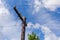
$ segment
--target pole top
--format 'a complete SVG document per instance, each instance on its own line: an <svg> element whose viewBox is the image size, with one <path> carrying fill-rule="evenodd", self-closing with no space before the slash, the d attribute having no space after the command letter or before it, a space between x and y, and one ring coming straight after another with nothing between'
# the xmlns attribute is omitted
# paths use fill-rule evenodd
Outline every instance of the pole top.
<svg viewBox="0 0 60 40"><path fill-rule="evenodd" d="M21 17L23 18L23 22L25 26L27 26L26 19L26 17L25 16Z"/></svg>

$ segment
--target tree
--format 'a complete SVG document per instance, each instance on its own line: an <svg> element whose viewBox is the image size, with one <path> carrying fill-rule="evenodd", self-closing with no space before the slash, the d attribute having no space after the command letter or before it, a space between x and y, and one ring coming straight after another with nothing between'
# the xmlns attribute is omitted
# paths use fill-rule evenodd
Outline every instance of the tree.
<svg viewBox="0 0 60 40"><path fill-rule="evenodd" d="M39 37L34 33L30 34L28 34L28 40L39 40Z"/></svg>

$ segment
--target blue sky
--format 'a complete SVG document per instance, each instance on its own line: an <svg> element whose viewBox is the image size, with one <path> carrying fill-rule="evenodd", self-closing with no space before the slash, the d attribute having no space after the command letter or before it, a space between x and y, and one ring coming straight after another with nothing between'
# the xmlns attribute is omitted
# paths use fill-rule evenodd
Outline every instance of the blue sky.
<svg viewBox="0 0 60 40"><path fill-rule="evenodd" d="M20 37L21 33L21 24L22 22L21 21L14 10L13 7L16 6L18 10L22 15L22 16L26 16L27 20L26 19L27 23L26 32L26 36L25 40L28 40L27 35L32 33L33 32L37 34L39 36L40 40L60 40L60 30L59 32L60 28L60 0L0 0L0 40L20 40L21 36Z"/></svg>

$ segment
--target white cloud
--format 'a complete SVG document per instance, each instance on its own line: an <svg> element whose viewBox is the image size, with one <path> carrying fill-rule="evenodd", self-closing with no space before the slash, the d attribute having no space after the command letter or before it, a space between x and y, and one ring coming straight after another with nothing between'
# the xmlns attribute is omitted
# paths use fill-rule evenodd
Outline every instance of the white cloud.
<svg viewBox="0 0 60 40"><path fill-rule="evenodd" d="M33 11L32 14L34 14L34 16L37 16L35 17L37 21L41 23L42 22L43 25L47 25L50 29L52 29L52 30L56 30L56 31L60 32L59 30L60 30L60 25L59 25L60 23L57 22L56 19L54 21L53 16L50 13L47 13L47 11L45 11L46 9L44 10L44 8L42 8L43 7L47 8L48 9L54 11L57 7L60 7L60 0L42 0L40 1L40 0L34 0L34 2L33 2L35 4L36 7L33 6L34 7L34 9ZM36 12L37 11L37 15L35 14ZM39 6L37 6L38 4ZM56 33L57 34L57 32ZM41 2L42 2L42 3ZM37 8L38 7L38 8ZM42 9L41 8L42 8ZM37 10L38 10L38 11ZM55 17L54 17L55 18ZM60 33L59 33L60 34Z"/></svg>
<svg viewBox="0 0 60 40"><path fill-rule="evenodd" d="M37 23L34 25L32 26L35 28L39 28L40 25Z"/></svg>
<svg viewBox="0 0 60 40"><path fill-rule="evenodd" d="M0 4L1 2L1 0L0 0Z"/></svg>
<svg viewBox="0 0 60 40"><path fill-rule="evenodd" d="M41 6L41 2L39 0L35 0L34 3L34 7L36 12L38 12Z"/></svg>
<svg viewBox="0 0 60 40"><path fill-rule="evenodd" d="M53 17L51 12L51 14L46 12L50 10L52 10L50 11L55 11L59 6L60 8L60 0L40 0L42 1L38 0L34 0L33 4L34 2L34 6L32 5L34 9L33 10L32 14L34 14L33 16L37 19L34 20L36 20L43 25L45 25L49 27L49 29L50 29L55 33L52 33L60 36L60 30L59 32L60 28L60 23L56 20L52 18L55 18L53 14ZM49 10L45 10L48 9L49 9ZM43 6L44 8L42 8ZM45 7L46 9L44 9ZM34 13L38 13L36 14ZM42 2L42 3L41 4L41 2ZM32 24L31 23L31 25L32 25ZM35 24L35 26L36 26L36 25Z"/></svg>
<svg viewBox="0 0 60 40"><path fill-rule="evenodd" d="M60 37L57 39L60 40Z"/></svg>
<svg viewBox="0 0 60 40"><path fill-rule="evenodd" d="M60 0L34 0L33 4L34 3L33 9L34 7L33 14L40 12L38 11L40 10L44 7L52 11L55 11L59 6L60 8Z"/></svg>
<svg viewBox="0 0 60 40"><path fill-rule="evenodd" d="M37 24L33 24L33 26L32 23L27 23L30 24L31 24L31 25L26 26L29 28L31 27L31 26L36 29L38 28L39 30L40 28L44 35L44 40L60 40L60 37L56 36L56 35L53 31L52 33L52 29L51 31L48 27L44 26L41 25L36 23ZM35 26L36 25L38 26Z"/></svg>
<svg viewBox="0 0 60 40"><path fill-rule="evenodd" d="M53 16L49 13L43 11L45 10L42 10L42 13L40 10L38 14L34 14L34 15L36 19L34 19L40 23L40 24L48 26L55 34L60 36L60 30L59 32L60 28L60 23L56 20L58 19L53 19L56 18L57 16L54 17L54 14Z"/></svg>
<svg viewBox="0 0 60 40"><path fill-rule="evenodd" d="M0 29L0 33L2 31L2 34L6 35L6 34L8 34L12 32L13 34L12 35L13 35L13 34L15 35L18 32L16 31L17 29L16 29L16 25L18 27L19 23L18 24L16 24L17 22L14 21L13 18L12 14L10 14L9 10L7 8L5 8L5 5L1 2L1 0L0 0L0 4L1 6L0 6L0 27L1 29ZM41 25L37 23L36 24L33 24L33 23L28 23L28 27L30 27L30 26L34 28L38 28L38 29L41 28L42 32L46 35L44 37L45 37L45 40L49 40L50 38L51 40L55 40L55 39L60 40L60 37L57 37L55 34L55 33L52 32L49 28L46 27L41 27ZM49 17L50 15L49 14L48 15L45 14L43 15L43 13L39 19L40 20L40 18L42 17L43 20L45 20L46 22L49 25L49 24L54 24L56 26L54 21L53 22L51 21L50 17ZM38 12L41 5L41 3L39 2L39 0L35 0L34 4L36 5L34 7L36 12ZM15 40L15 38L12 38L12 40ZM50 9L50 7L46 7ZM51 6L50 4L49 6ZM54 39L54 38L56 38ZM44 6L45 6L45 5ZM37 8L37 9L36 8ZM55 9L55 8L54 9ZM48 22L48 23L47 22ZM54 27L55 28L55 27ZM14 34L15 33L15 34Z"/></svg>
<svg viewBox="0 0 60 40"><path fill-rule="evenodd" d="M44 6L49 9L53 11L58 7L60 7L60 0L42 0Z"/></svg>
<svg viewBox="0 0 60 40"><path fill-rule="evenodd" d="M41 0L34 0L34 7L33 5L34 10L32 14L33 14L37 13L40 9L41 7L42 9L42 5L40 1Z"/></svg>
<svg viewBox="0 0 60 40"><path fill-rule="evenodd" d="M34 25L30 22L26 25L30 28L32 26L30 25Z"/></svg>
<svg viewBox="0 0 60 40"><path fill-rule="evenodd" d="M41 29L45 36L44 37L45 39L43 40L58 40L59 36L58 38L48 27L41 26L43 27Z"/></svg>
<svg viewBox="0 0 60 40"><path fill-rule="evenodd" d="M21 40L18 38L13 38L10 40Z"/></svg>
<svg viewBox="0 0 60 40"><path fill-rule="evenodd" d="M37 23L35 25L32 23L30 21L27 25L28 28L33 27L33 28L37 28L38 29L40 25Z"/></svg>
<svg viewBox="0 0 60 40"><path fill-rule="evenodd" d="M9 15L10 14L8 10L9 9L6 9L1 0L0 1L0 17L4 15Z"/></svg>
<svg viewBox="0 0 60 40"><path fill-rule="evenodd" d="M11 38L16 36L16 37L19 37L20 35L19 29L21 28L19 26L21 26L21 25L19 25L21 23L16 21L16 20L14 20L14 16L10 12L7 7L5 7L4 3L2 2L2 0L0 0L0 37L1 39L0 40L7 40L7 39L11 39ZM18 40L16 39L16 40ZM19 20L18 20L19 21ZM6 38L5 38L6 37ZM12 39L13 40L13 39Z"/></svg>

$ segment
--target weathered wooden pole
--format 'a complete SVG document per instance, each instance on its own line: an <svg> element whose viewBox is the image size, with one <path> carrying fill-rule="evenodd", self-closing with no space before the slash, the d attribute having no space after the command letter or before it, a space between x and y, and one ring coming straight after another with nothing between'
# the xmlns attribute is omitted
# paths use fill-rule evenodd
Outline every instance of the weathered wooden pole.
<svg viewBox="0 0 60 40"><path fill-rule="evenodd" d="M21 20L22 22L22 29L21 36L21 40L25 40L25 29L27 25L26 21L26 17L22 17L21 15L16 8L15 6L14 9Z"/></svg>
<svg viewBox="0 0 60 40"><path fill-rule="evenodd" d="M23 20L24 18L24 22L22 22L22 31L21 36L21 40L25 40L25 29L27 25L26 24L26 18L24 16Z"/></svg>

